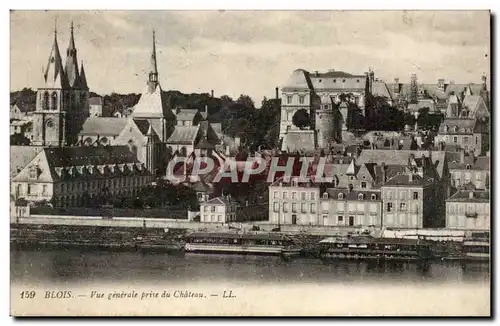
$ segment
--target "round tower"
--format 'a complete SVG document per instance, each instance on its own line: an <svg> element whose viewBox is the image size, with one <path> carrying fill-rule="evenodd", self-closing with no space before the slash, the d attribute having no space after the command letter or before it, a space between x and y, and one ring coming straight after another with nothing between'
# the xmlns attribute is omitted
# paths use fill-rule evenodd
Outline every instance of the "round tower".
<svg viewBox="0 0 500 326"><path fill-rule="evenodd" d="M335 111L332 109L332 105L322 105L315 113L315 124L317 143L318 148L326 149L330 147L332 143L336 142L337 136L338 128L336 128L337 122Z"/></svg>

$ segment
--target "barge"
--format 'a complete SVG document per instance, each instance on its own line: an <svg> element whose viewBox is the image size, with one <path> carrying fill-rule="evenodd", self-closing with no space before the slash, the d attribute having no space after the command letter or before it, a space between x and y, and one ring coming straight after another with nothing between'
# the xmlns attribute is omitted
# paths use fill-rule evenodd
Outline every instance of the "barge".
<svg viewBox="0 0 500 326"><path fill-rule="evenodd" d="M278 255L284 258L292 258L300 255L302 250L290 237L278 234L260 233L212 233L199 232L186 235L185 252L198 253L250 254L259 255Z"/></svg>
<svg viewBox="0 0 500 326"><path fill-rule="evenodd" d="M465 238L463 244L463 254L462 259L466 261L483 262L490 262L490 249L489 232L473 232L470 236Z"/></svg>
<svg viewBox="0 0 500 326"><path fill-rule="evenodd" d="M333 237L324 239L319 242L319 256L323 259L331 259L340 260L344 259L351 260L365 260L388 261L425 261L432 258L431 246L428 242L418 239L384 238L379 238L368 236L359 236L355 237L347 237L339 238Z"/></svg>

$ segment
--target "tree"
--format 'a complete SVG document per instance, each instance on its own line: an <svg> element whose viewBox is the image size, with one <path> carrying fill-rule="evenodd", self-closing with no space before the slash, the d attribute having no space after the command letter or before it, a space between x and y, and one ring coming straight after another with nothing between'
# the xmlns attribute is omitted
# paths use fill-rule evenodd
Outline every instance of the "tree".
<svg viewBox="0 0 500 326"><path fill-rule="evenodd" d="M294 125L301 129L303 129L311 125L311 121L309 113L304 109L301 109L297 111L296 112L292 118L292 121Z"/></svg>
<svg viewBox="0 0 500 326"><path fill-rule="evenodd" d="M237 103L248 109L255 109L255 105L253 100L252 100L250 96L243 94L241 94L237 100L236 103Z"/></svg>
<svg viewBox="0 0 500 326"><path fill-rule="evenodd" d="M14 133L14 134L10 136L10 142L11 146L13 145L17 145L26 146L30 145L30 140L22 134L18 133Z"/></svg>

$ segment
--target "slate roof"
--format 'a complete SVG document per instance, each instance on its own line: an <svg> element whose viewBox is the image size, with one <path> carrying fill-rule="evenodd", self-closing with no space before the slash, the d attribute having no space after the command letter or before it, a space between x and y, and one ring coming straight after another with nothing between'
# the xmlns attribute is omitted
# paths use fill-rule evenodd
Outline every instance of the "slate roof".
<svg viewBox="0 0 500 326"><path fill-rule="evenodd" d="M105 117L88 117L85 121L79 134L82 135L89 135L112 136L118 136L121 132L126 126L128 122L127 118Z"/></svg>
<svg viewBox="0 0 500 326"><path fill-rule="evenodd" d="M305 70L301 69L298 69L293 71L286 83L282 88L285 89L289 88L294 89L298 88L303 89L313 89L313 86L309 77L309 73Z"/></svg>
<svg viewBox="0 0 500 326"><path fill-rule="evenodd" d="M43 146L10 146L10 176L13 177L18 174L18 169L21 170L28 165L29 162L39 153L43 150Z"/></svg>
<svg viewBox="0 0 500 326"><path fill-rule="evenodd" d="M327 188L325 192L328 193L329 200L338 200L338 197L341 192L344 198L340 200L355 201L381 201L381 195L380 191L372 190L354 190L349 191L348 189L336 188ZM363 195L362 200L359 196L360 194ZM372 199L372 195L375 195L374 199ZM322 200L324 198L321 196Z"/></svg>
<svg viewBox="0 0 500 326"><path fill-rule="evenodd" d="M198 112L199 111L195 110L181 109L176 115L177 120L180 121L193 121L195 117Z"/></svg>
<svg viewBox="0 0 500 326"><path fill-rule="evenodd" d="M394 150L378 149L374 150L364 149L357 159L357 164L374 163L382 164L382 162L393 165L408 165L409 154L413 154L416 159L424 155L428 158L431 154L432 163L441 179L443 176L446 158L445 156L445 152L441 151L430 151Z"/></svg>
<svg viewBox="0 0 500 326"><path fill-rule="evenodd" d="M198 134L199 126L175 126L174 132L172 134L167 141L167 145L168 144L193 145L195 139Z"/></svg>
<svg viewBox="0 0 500 326"><path fill-rule="evenodd" d="M449 198L445 200L448 202L490 202L490 192L488 191L474 190L459 190ZM472 192L473 194L473 198L470 198L470 193Z"/></svg>
<svg viewBox="0 0 500 326"><path fill-rule="evenodd" d="M445 118L439 128L439 133L455 134L468 133L466 134L472 133L474 129L476 124L476 119ZM447 126L448 130L445 130ZM467 131L468 128L471 131ZM456 126L457 130L454 129Z"/></svg>
<svg viewBox="0 0 500 326"><path fill-rule="evenodd" d="M172 118L173 114L171 110L170 99L169 95L161 89L160 85L158 84L153 92L149 92L149 88L150 87L146 86L141 95L138 102L134 107L132 114L133 117L150 118L158 118L163 117L168 118Z"/></svg>
<svg viewBox="0 0 500 326"><path fill-rule="evenodd" d="M399 186L420 186L424 187L432 184L436 181L432 178L428 177L425 175L422 177L416 174L413 174L411 182L410 179L410 175L408 174L400 174L388 179L384 186L392 186L390 187Z"/></svg>
<svg viewBox="0 0 500 326"><path fill-rule="evenodd" d="M150 122L146 120L140 120L134 119L133 121L136 125L140 131L143 135L147 135L148 129L149 131L150 123Z"/></svg>
<svg viewBox="0 0 500 326"><path fill-rule="evenodd" d="M473 156L465 156L464 158L464 162L450 162L448 165L450 170L465 170L467 169L467 165L469 165L469 169L467 170L485 171L489 171L490 169L490 158L486 156L479 156L475 160Z"/></svg>
<svg viewBox="0 0 500 326"><path fill-rule="evenodd" d="M136 155L130 151L128 146L106 146L104 147L80 147L44 148L45 154L47 158L49 165L53 167L83 166L88 165L110 165L132 163L139 163Z"/></svg>
<svg viewBox="0 0 500 326"><path fill-rule="evenodd" d="M230 201L227 198L223 197L218 197L209 200L205 202L200 204L201 205L226 205L224 206L230 205Z"/></svg>
<svg viewBox="0 0 500 326"><path fill-rule="evenodd" d="M407 110L412 113L414 112L418 112L418 110L426 107L429 108L429 111L432 112L436 110L436 107L434 101L431 99L421 99L416 103L412 103L408 104Z"/></svg>
<svg viewBox="0 0 500 326"><path fill-rule="evenodd" d="M102 102L102 98L100 97L91 97L93 98L89 98L88 103L90 105L101 105L101 107L103 103Z"/></svg>

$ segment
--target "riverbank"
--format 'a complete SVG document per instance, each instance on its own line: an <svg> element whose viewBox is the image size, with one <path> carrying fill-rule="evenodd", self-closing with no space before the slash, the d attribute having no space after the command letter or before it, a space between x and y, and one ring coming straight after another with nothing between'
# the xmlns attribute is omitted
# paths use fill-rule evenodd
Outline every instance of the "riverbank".
<svg viewBox="0 0 500 326"><path fill-rule="evenodd" d="M107 250L133 252L183 253L186 235L190 230L182 228L172 228L168 229L147 227L132 227L90 226L31 224L11 224L10 238L12 248L26 249L61 248L80 248L90 250ZM433 259L440 260L463 260L463 249L459 242L430 242ZM301 234L289 235L302 250L302 256L308 258L319 258L317 244L325 236L300 233Z"/></svg>

